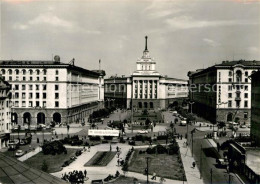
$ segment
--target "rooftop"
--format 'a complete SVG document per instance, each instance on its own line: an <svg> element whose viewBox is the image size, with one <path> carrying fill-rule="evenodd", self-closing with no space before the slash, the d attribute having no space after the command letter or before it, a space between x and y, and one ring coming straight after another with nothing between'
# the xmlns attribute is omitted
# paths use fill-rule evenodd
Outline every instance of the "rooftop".
<svg viewBox="0 0 260 184"><path fill-rule="evenodd" d="M4 183L13 184L20 183L18 184L26 183L39 184L37 183L52 184L59 184L66 183L65 181L58 178L42 171L40 171L29 166L13 158L7 156L2 153L0 153L0 183Z"/></svg>

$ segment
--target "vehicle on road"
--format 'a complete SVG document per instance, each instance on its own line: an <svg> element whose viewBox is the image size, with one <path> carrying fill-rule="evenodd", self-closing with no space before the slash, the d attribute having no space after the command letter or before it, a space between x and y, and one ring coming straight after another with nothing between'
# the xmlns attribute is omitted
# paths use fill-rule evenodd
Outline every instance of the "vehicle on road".
<svg viewBox="0 0 260 184"><path fill-rule="evenodd" d="M177 111L173 111L172 115L173 113L173 116L176 116L178 114Z"/></svg>
<svg viewBox="0 0 260 184"><path fill-rule="evenodd" d="M240 128L247 128L247 126L245 125L240 125Z"/></svg>
<svg viewBox="0 0 260 184"><path fill-rule="evenodd" d="M229 163L228 162L226 159L216 159L216 162L218 166L223 167L224 167L224 168L228 166Z"/></svg>
<svg viewBox="0 0 260 184"><path fill-rule="evenodd" d="M187 125L187 121L183 120L181 121L180 122L180 126L186 126Z"/></svg>
<svg viewBox="0 0 260 184"><path fill-rule="evenodd" d="M138 134L145 134L149 133L148 130L140 130L139 129Z"/></svg>
<svg viewBox="0 0 260 184"><path fill-rule="evenodd" d="M20 150L18 150L15 154L16 157L20 157L24 155L26 153L24 151Z"/></svg>

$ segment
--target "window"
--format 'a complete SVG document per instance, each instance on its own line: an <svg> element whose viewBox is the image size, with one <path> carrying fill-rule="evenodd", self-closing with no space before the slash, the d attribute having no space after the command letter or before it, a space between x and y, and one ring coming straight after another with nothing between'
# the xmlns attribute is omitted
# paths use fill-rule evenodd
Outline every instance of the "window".
<svg viewBox="0 0 260 184"><path fill-rule="evenodd" d="M246 76L248 76L248 72L246 70L245 75Z"/></svg>
<svg viewBox="0 0 260 184"><path fill-rule="evenodd" d="M46 101L43 101L43 107L46 107Z"/></svg>
<svg viewBox="0 0 260 184"><path fill-rule="evenodd" d="M3 69L2 68L1 72L4 76L5 73L5 70Z"/></svg>
<svg viewBox="0 0 260 184"><path fill-rule="evenodd" d="M33 74L33 70L29 70L29 74L32 75Z"/></svg>
<svg viewBox="0 0 260 184"><path fill-rule="evenodd" d="M248 107L248 101L244 101L244 107Z"/></svg>
<svg viewBox="0 0 260 184"><path fill-rule="evenodd" d="M22 107L26 107L26 102L24 101L22 101Z"/></svg>
<svg viewBox="0 0 260 184"><path fill-rule="evenodd" d="M30 81L34 80L33 79L33 77L30 77Z"/></svg>
<svg viewBox="0 0 260 184"><path fill-rule="evenodd" d="M36 101L36 107L39 107L40 105L39 101Z"/></svg>
<svg viewBox="0 0 260 184"><path fill-rule="evenodd" d="M59 93L55 93L55 99L59 99Z"/></svg>
<svg viewBox="0 0 260 184"><path fill-rule="evenodd" d="M36 85L36 90L39 90L39 85Z"/></svg>
<svg viewBox="0 0 260 184"><path fill-rule="evenodd" d="M23 75L27 74L26 73L26 70L24 70L26 69L22 70Z"/></svg>
<svg viewBox="0 0 260 184"><path fill-rule="evenodd" d="M57 101L55 101L55 107L59 107L59 102Z"/></svg>
<svg viewBox="0 0 260 184"><path fill-rule="evenodd" d="M10 75L9 77L9 81L12 81L12 77Z"/></svg>
<svg viewBox="0 0 260 184"><path fill-rule="evenodd" d="M43 81L46 81L48 79L45 77L43 77Z"/></svg>
<svg viewBox="0 0 260 184"><path fill-rule="evenodd" d="M43 93L43 99L46 99L46 93Z"/></svg>
<svg viewBox="0 0 260 184"><path fill-rule="evenodd" d="M244 96L246 98L248 98L248 93L245 93Z"/></svg>
<svg viewBox="0 0 260 184"><path fill-rule="evenodd" d="M29 107L33 107L33 102L31 101L29 101Z"/></svg>
<svg viewBox="0 0 260 184"><path fill-rule="evenodd" d="M25 99L26 98L26 94L24 93L22 93L22 99Z"/></svg>
<svg viewBox="0 0 260 184"><path fill-rule="evenodd" d="M23 77L23 81L26 81L26 77Z"/></svg>
<svg viewBox="0 0 260 184"><path fill-rule="evenodd" d="M32 99L33 97L33 93L29 93L29 99Z"/></svg>
<svg viewBox="0 0 260 184"><path fill-rule="evenodd" d="M24 85L22 85L22 90L26 90L26 86Z"/></svg>
<svg viewBox="0 0 260 184"><path fill-rule="evenodd" d="M228 107L232 107L232 101L228 101Z"/></svg>
<svg viewBox="0 0 260 184"><path fill-rule="evenodd" d="M36 93L36 99L39 99L40 97L39 93Z"/></svg>
<svg viewBox="0 0 260 184"><path fill-rule="evenodd" d="M19 75L19 70L15 70L15 74L18 75Z"/></svg>
<svg viewBox="0 0 260 184"><path fill-rule="evenodd" d="M36 74L39 75L40 73L40 71L38 70L36 70Z"/></svg>
<svg viewBox="0 0 260 184"><path fill-rule="evenodd" d="M10 68L8 71L9 75L12 75L12 70Z"/></svg>
<svg viewBox="0 0 260 184"><path fill-rule="evenodd" d="M229 91L232 91L232 85L229 85L228 88Z"/></svg>
<svg viewBox="0 0 260 184"><path fill-rule="evenodd" d="M232 98L232 93L228 93L228 98Z"/></svg>
<svg viewBox="0 0 260 184"><path fill-rule="evenodd" d="M19 85L15 85L15 90L19 90Z"/></svg>
<svg viewBox="0 0 260 184"><path fill-rule="evenodd" d="M248 78L245 78L245 82L247 83L248 82Z"/></svg>
<svg viewBox="0 0 260 184"><path fill-rule="evenodd" d="M229 71L229 76L232 76L232 71Z"/></svg>
<svg viewBox="0 0 260 184"><path fill-rule="evenodd" d="M16 99L19 98L19 93L15 93L15 97Z"/></svg>
<svg viewBox="0 0 260 184"><path fill-rule="evenodd" d="M43 90L46 90L47 88L46 84L45 84L42 86Z"/></svg>
<svg viewBox="0 0 260 184"><path fill-rule="evenodd" d="M55 90L59 90L59 85L55 85Z"/></svg>
<svg viewBox="0 0 260 184"><path fill-rule="evenodd" d="M58 81L59 81L59 77L55 77L55 80Z"/></svg>
<svg viewBox="0 0 260 184"><path fill-rule="evenodd" d="M46 75L47 74L47 70L45 68L43 71L43 75Z"/></svg>
<svg viewBox="0 0 260 184"><path fill-rule="evenodd" d="M19 101L15 101L15 107L19 107Z"/></svg>
<svg viewBox="0 0 260 184"><path fill-rule="evenodd" d="M36 77L36 80L39 81L40 79L40 77Z"/></svg>
<svg viewBox="0 0 260 184"><path fill-rule="evenodd" d="M236 101L236 107L239 108L240 106L240 101Z"/></svg>
<svg viewBox="0 0 260 184"><path fill-rule="evenodd" d="M248 119L248 112L244 112L244 119Z"/></svg>
<svg viewBox="0 0 260 184"><path fill-rule="evenodd" d="M59 73L58 69L57 71L56 69L55 74L58 75Z"/></svg>
<svg viewBox="0 0 260 184"><path fill-rule="evenodd" d="M33 90L33 85L29 85L29 90Z"/></svg>
<svg viewBox="0 0 260 184"><path fill-rule="evenodd" d="M245 91L248 91L248 87L249 86L245 85Z"/></svg>
<svg viewBox="0 0 260 184"><path fill-rule="evenodd" d="M232 82L232 78L227 79L230 81L228 82Z"/></svg>

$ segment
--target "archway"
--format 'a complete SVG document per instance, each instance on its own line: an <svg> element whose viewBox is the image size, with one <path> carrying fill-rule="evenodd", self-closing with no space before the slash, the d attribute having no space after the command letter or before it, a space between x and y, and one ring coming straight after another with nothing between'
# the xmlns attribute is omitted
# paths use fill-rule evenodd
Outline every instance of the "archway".
<svg viewBox="0 0 260 184"><path fill-rule="evenodd" d="M61 117L60 113L57 113L57 112L53 114L53 121L56 123L61 123Z"/></svg>
<svg viewBox="0 0 260 184"><path fill-rule="evenodd" d="M150 108L153 109L154 107L154 106L153 102L150 102Z"/></svg>
<svg viewBox="0 0 260 184"><path fill-rule="evenodd" d="M227 116L227 122L230 121L234 120L233 119L233 114L231 113L230 112Z"/></svg>
<svg viewBox="0 0 260 184"><path fill-rule="evenodd" d="M31 114L28 112L27 112L23 114L23 126L25 124L30 125L31 123Z"/></svg>
<svg viewBox="0 0 260 184"><path fill-rule="evenodd" d="M141 110L142 106L142 102L138 102L138 106Z"/></svg>
<svg viewBox="0 0 260 184"><path fill-rule="evenodd" d="M45 114L41 112L37 114L37 124L45 124Z"/></svg>

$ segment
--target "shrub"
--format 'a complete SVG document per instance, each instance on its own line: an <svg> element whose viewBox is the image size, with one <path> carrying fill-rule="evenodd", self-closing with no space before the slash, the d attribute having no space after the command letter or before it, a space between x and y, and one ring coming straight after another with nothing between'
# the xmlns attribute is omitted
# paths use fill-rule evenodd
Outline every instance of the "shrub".
<svg viewBox="0 0 260 184"><path fill-rule="evenodd" d="M167 135L158 135L157 138L157 140L166 140L167 139Z"/></svg>
<svg viewBox="0 0 260 184"><path fill-rule="evenodd" d="M89 136L89 140L94 141L100 141L101 140L100 136Z"/></svg>
<svg viewBox="0 0 260 184"><path fill-rule="evenodd" d="M66 149L60 141L54 141L52 142L43 143L45 144L42 146L42 150L43 154L47 155L50 154L54 155L56 154L60 154L64 152L65 152Z"/></svg>
<svg viewBox="0 0 260 184"><path fill-rule="evenodd" d="M170 155L177 154L179 150L179 148L178 144L170 144L168 150Z"/></svg>
<svg viewBox="0 0 260 184"><path fill-rule="evenodd" d="M105 140L112 140L114 138L111 136L103 136Z"/></svg>
<svg viewBox="0 0 260 184"><path fill-rule="evenodd" d="M154 154L152 148L147 148L146 150L147 154Z"/></svg>
<svg viewBox="0 0 260 184"><path fill-rule="evenodd" d="M48 163L47 165L46 160L43 160L42 166L41 169L42 171L47 172L48 170Z"/></svg>

